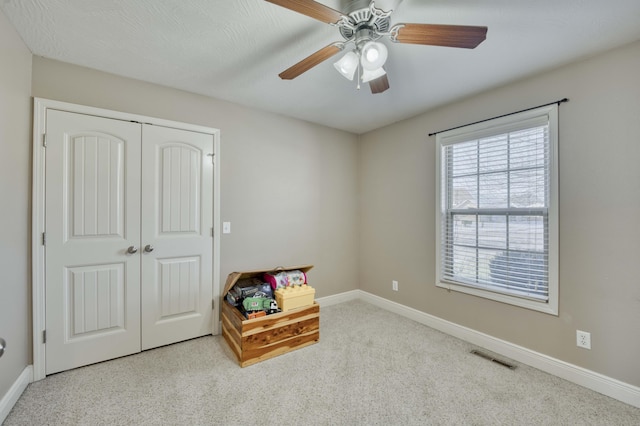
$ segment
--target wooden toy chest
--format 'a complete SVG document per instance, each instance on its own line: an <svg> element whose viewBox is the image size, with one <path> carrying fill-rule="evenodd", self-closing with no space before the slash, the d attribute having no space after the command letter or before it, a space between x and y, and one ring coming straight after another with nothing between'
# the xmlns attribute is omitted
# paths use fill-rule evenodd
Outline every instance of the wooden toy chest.
<svg viewBox="0 0 640 426"><path fill-rule="evenodd" d="M264 272L273 272L273 270L259 270L244 272L236 272L229 274L223 291L222 310L222 335L236 356L241 367L246 366L319 342L319 305L315 302L311 305L253 319L246 319L238 309L230 304L226 299L226 295L238 280L255 277L262 279ZM286 271L293 270L309 271L313 266L309 265L281 269Z"/></svg>

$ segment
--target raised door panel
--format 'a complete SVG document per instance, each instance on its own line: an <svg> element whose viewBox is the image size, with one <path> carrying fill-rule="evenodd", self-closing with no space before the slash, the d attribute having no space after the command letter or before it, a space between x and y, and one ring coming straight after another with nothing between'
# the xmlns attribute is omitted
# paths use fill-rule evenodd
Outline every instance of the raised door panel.
<svg viewBox="0 0 640 426"><path fill-rule="evenodd" d="M70 341L96 335L102 333L111 333L125 330L125 302L124 269L122 264L112 264L108 265L96 265L68 268L64 288L66 295L64 302L68 305L64 310L67 314L68 339Z"/></svg>
<svg viewBox="0 0 640 426"><path fill-rule="evenodd" d="M188 258L166 259L157 259L157 268L159 304L158 321L172 320L177 317L197 314L198 306L198 301L200 298L200 279L199 274L201 266L200 257L186 257Z"/></svg>
<svg viewBox="0 0 640 426"><path fill-rule="evenodd" d="M157 147L156 153L161 163L158 170L158 189L160 213L157 235L186 234L196 235L200 233L201 225L200 215L201 211L202 169L203 153L195 147L174 142Z"/></svg>
<svg viewBox="0 0 640 426"><path fill-rule="evenodd" d="M66 238L76 238L102 236L123 237L125 193L124 182L124 149L125 141L109 135L86 135L75 135L68 141L71 145L68 150L70 156L69 163L68 178L69 186L67 190L69 197L69 234Z"/></svg>
<svg viewBox="0 0 640 426"><path fill-rule="evenodd" d="M127 253L128 246L138 247L140 236L140 151L141 128L139 124L48 109L47 116L46 182L46 264L45 268L47 345L46 374L52 373L117 357L140 351L140 255Z"/></svg>

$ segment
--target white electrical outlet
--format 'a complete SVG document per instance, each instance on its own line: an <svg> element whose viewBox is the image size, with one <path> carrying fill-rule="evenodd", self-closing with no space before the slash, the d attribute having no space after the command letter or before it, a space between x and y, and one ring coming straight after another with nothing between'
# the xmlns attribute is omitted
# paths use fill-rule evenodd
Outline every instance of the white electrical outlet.
<svg viewBox="0 0 640 426"><path fill-rule="evenodd" d="M394 291L398 291L398 281L394 280L392 282L392 290Z"/></svg>
<svg viewBox="0 0 640 426"><path fill-rule="evenodd" d="M231 233L231 223L229 222L223 222L223 234L227 234Z"/></svg>
<svg viewBox="0 0 640 426"><path fill-rule="evenodd" d="M577 346L583 348L591 350L591 337L589 332L588 332L577 330L576 334L577 338Z"/></svg>

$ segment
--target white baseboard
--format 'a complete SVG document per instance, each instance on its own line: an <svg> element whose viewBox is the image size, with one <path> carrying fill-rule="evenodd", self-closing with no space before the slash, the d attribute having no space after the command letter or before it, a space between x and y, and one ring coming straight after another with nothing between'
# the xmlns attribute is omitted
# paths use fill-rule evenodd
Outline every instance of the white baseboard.
<svg viewBox="0 0 640 426"><path fill-rule="evenodd" d="M8 391L0 401L0 424L2 424L15 404L18 400L28 385L28 384L32 382L33 372L33 367L29 364L23 371Z"/></svg>
<svg viewBox="0 0 640 426"><path fill-rule="evenodd" d="M640 408L640 388L595 372L537 352L448 321L437 317L380 297L361 290L345 293L348 301L354 299L354 293L358 293L358 298L381 308L395 313L465 341L535 368L636 407ZM341 295L329 296L339 301Z"/></svg>
<svg viewBox="0 0 640 426"><path fill-rule="evenodd" d="M347 292L341 293L334 295L318 298L317 297L316 302L321 306L329 306L338 304L362 298L361 295L362 292L359 290L353 290Z"/></svg>

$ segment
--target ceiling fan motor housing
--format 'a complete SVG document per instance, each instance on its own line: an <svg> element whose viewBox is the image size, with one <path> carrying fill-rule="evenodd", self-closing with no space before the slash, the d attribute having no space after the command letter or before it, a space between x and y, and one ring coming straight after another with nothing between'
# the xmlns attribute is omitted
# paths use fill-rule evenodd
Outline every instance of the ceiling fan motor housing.
<svg viewBox="0 0 640 426"><path fill-rule="evenodd" d="M355 29L344 25L339 25L339 29L342 36L349 41L356 37L356 44L359 44L360 37L365 34L359 30L366 29L370 30L372 34L368 40L376 40L382 36L377 33L388 33L390 26L390 19L389 14L378 9L374 9L383 13L376 15L372 14L373 6L374 1L362 0L353 0L345 2L347 3L343 9L347 15L355 24Z"/></svg>

